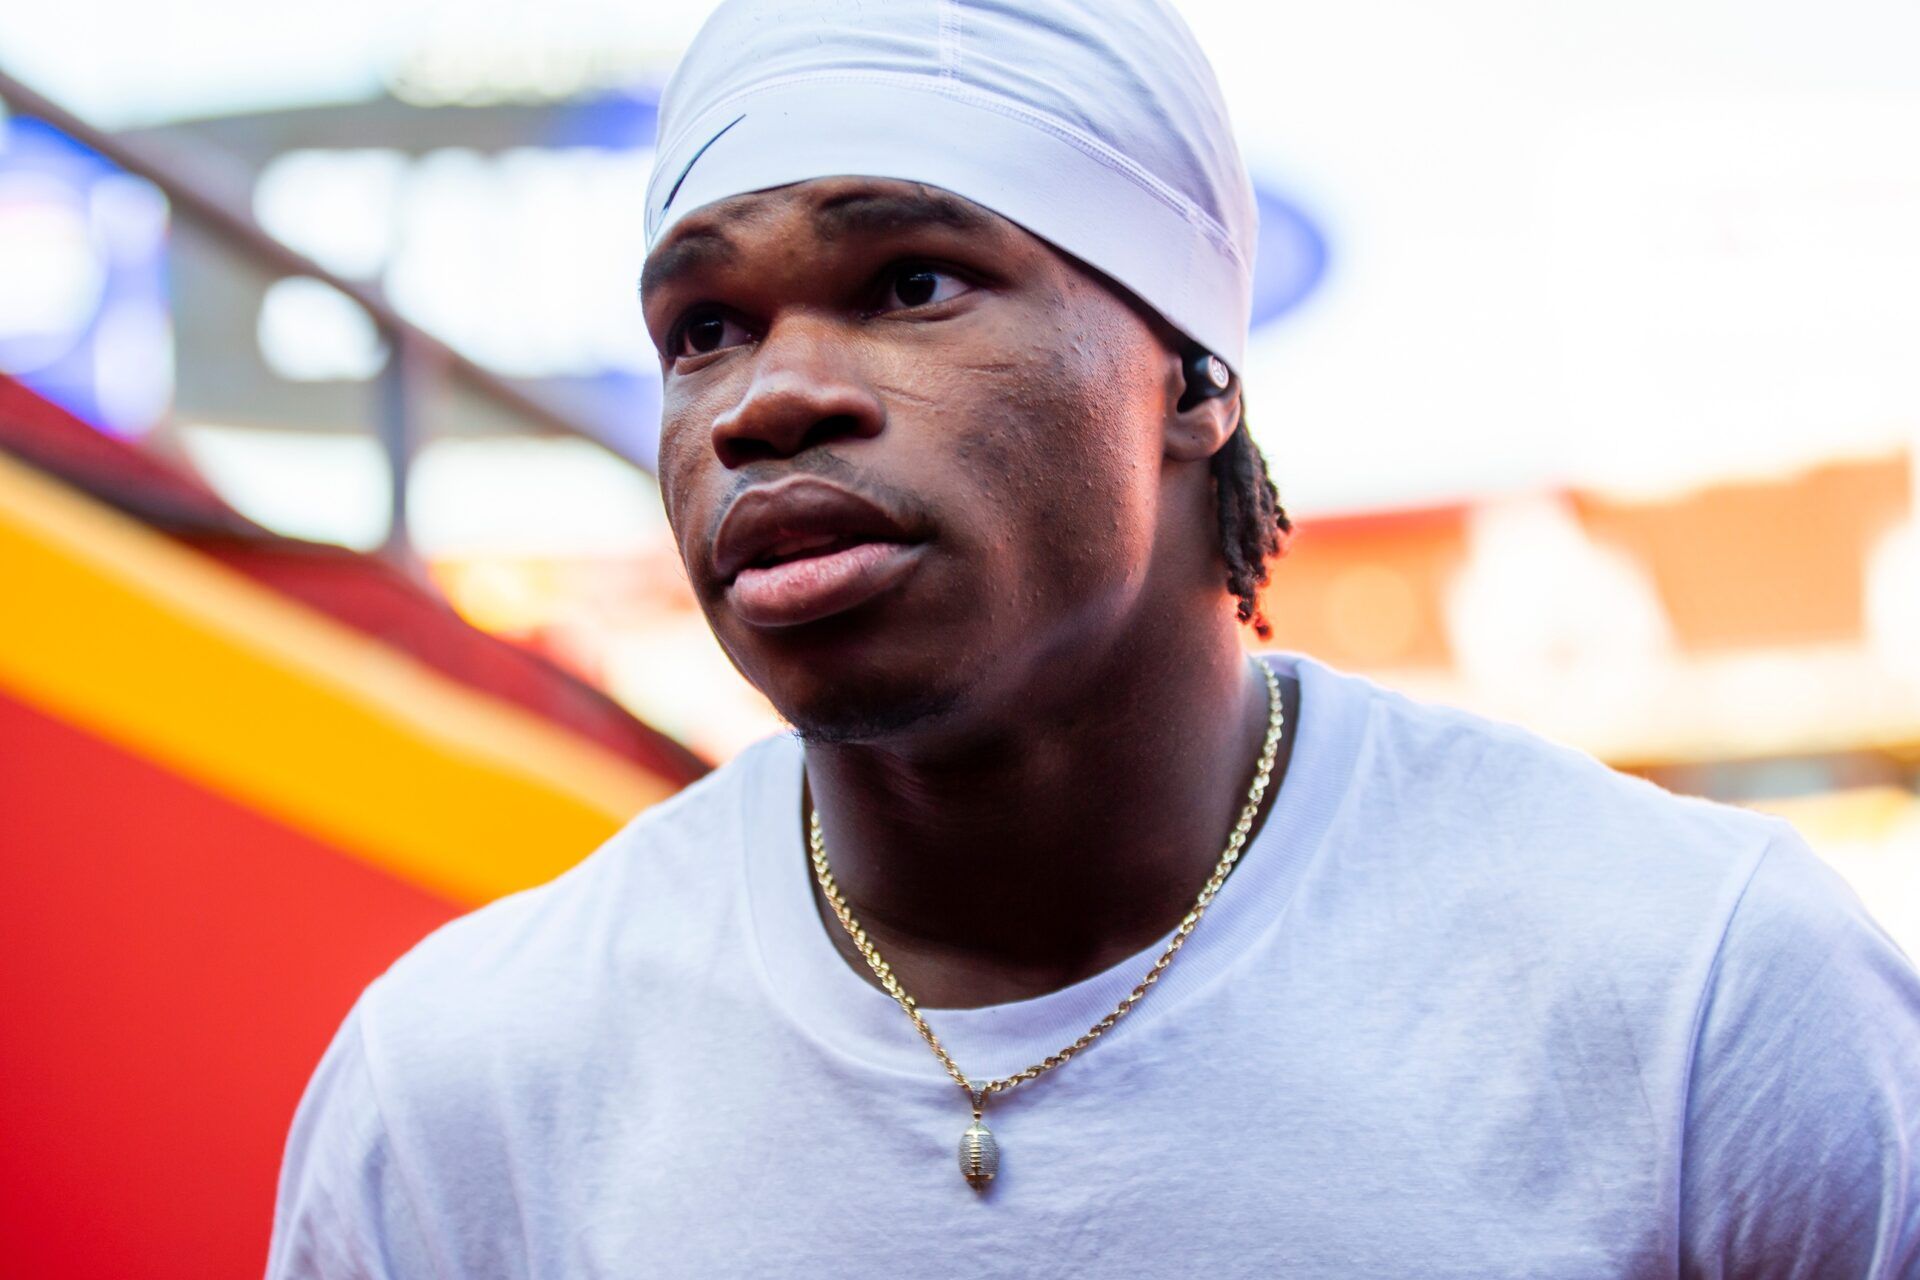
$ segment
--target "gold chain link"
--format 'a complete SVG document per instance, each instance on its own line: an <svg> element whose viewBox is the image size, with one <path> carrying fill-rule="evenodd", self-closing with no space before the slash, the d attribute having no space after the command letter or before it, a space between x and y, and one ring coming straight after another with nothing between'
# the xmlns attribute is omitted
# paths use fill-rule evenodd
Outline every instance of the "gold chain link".
<svg viewBox="0 0 1920 1280"><path fill-rule="evenodd" d="M1198 898L1142 981L1112 1010L1067 1047L1020 1072L979 1085L973 1084L960 1070L854 917L830 872L818 808L810 808L809 835L810 857L822 892L885 991L897 1001L950 1075L968 1094L977 1116L986 1095L1012 1089L1064 1064L1125 1016L1156 982L1194 930L1240 856L1268 786L1285 723L1279 682L1267 663L1257 663L1268 685L1269 721L1253 782L1224 852Z"/></svg>

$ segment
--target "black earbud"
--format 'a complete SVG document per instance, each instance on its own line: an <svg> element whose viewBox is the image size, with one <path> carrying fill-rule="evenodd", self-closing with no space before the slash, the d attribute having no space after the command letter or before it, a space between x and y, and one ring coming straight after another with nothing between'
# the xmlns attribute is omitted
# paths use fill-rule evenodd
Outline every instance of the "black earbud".
<svg viewBox="0 0 1920 1280"><path fill-rule="evenodd" d="M1225 394L1231 387L1232 375L1225 363L1204 347L1193 346L1183 358L1186 389L1177 405L1178 410L1185 411L1204 399L1216 397Z"/></svg>

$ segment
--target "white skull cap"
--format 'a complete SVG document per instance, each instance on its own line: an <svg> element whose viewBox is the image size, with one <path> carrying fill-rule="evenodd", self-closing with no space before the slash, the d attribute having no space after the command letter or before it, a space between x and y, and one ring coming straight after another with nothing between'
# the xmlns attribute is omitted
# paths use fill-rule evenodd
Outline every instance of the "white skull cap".
<svg viewBox="0 0 1920 1280"><path fill-rule="evenodd" d="M646 241L650 252L684 214L730 196L830 175L885 177L939 186L996 212L1121 282L1238 373L1243 369L1258 218L1254 194L1210 63L1167 0L726 0L706 21L665 86L660 107L658 149L646 196Z"/></svg>

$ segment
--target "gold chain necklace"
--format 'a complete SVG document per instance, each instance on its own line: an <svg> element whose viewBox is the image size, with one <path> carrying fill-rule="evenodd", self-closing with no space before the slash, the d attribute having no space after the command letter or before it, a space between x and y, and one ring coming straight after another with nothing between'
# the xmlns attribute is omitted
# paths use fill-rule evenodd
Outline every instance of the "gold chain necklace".
<svg viewBox="0 0 1920 1280"><path fill-rule="evenodd" d="M1244 805L1222 855L1194 905L1141 982L1116 1007L1070 1045L1022 1071L976 1085L961 1071L855 919L830 872L818 808L810 808L809 841L811 860L822 892L884 989L900 1004L948 1074L968 1094L973 1120L958 1144L962 1176L977 1190L984 1190L997 1174L1000 1153L995 1138L982 1121L987 1096L1012 1089L1064 1064L1126 1015L1155 983L1196 927L1241 854L1267 788L1283 730L1284 716L1279 683L1269 666L1257 662L1267 684L1270 717L1255 774Z"/></svg>

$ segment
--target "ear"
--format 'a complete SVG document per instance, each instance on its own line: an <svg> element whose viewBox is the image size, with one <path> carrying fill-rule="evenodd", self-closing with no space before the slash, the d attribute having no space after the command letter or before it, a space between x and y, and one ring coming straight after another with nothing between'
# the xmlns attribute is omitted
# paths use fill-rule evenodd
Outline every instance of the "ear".
<svg viewBox="0 0 1920 1280"><path fill-rule="evenodd" d="M1224 393L1200 399L1184 410L1178 407L1187 390L1187 380L1181 359L1176 355L1170 361L1164 448L1167 457L1178 461L1207 461L1228 443L1239 426L1241 414L1241 389L1237 375Z"/></svg>

